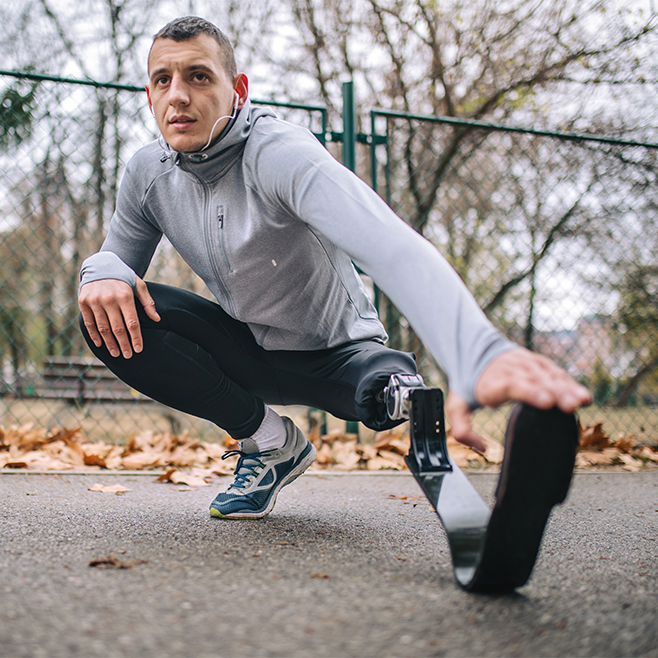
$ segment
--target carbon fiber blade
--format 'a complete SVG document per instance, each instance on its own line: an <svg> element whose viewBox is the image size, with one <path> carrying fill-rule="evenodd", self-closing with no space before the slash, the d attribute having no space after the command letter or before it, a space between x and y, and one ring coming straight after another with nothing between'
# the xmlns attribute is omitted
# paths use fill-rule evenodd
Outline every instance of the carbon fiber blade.
<svg viewBox="0 0 658 658"><path fill-rule="evenodd" d="M436 511L446 532L450 546L455 576L460 584L465 587L473 578L480 560L487 527L491 512L459 467L450 459L452 470L440 473L413 473L416 479L428 499Z"/></svg>

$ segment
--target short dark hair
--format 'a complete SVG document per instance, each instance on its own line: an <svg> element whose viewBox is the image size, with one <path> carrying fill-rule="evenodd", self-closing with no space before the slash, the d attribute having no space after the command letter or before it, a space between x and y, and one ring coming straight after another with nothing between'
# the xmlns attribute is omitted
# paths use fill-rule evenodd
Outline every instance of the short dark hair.
<svg viewBox="0 0 658 658"><path fill-rule="evenodd" d="M158 39L171 39L178 42L189 40L201 34L205 34L213 38L219 44L222 55L222 65L232 81L237 74L237 68L235 60L234 51L231 43L224 33L212 23L202 18L194 16L187 16L175 19L166 25L153 36L153 43Z"/></svg>

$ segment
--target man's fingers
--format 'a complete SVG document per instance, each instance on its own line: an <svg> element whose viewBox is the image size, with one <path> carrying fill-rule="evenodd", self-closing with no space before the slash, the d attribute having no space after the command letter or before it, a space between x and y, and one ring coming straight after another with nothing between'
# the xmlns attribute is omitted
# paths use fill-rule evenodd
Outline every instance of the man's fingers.
<svg viewBox="0 0 658 658"><path fill-rule="evenodd" d="M113 357L119 356L120 352L112 331L110 320L102 307L92 308L94 321L97 332L101 339L100 343L93 342L98 348L104 343L106 348ZM85 322L88 332L90 326ZM91 332L89 337L92 337Z"/></svg>
<svg viewBox="0 0 658 658"><path fill-rule="evenodd" d="M108 279L88 283L83 286L79 298L79 303L86 329L93 343L98 347L104 343L111 356L116 358L122 354L125 358L130 358L134 352L141 352L143 345L139 320L133 290L127 283L118 280Z"/></svg>
<svg viewBox="0 0 658 658"><path fill-rule="evenodd" d="M96 347L102 347L103 341L98 331L94 316L91 310L86 307L80 309L84 325L90 338Z"/></svg>
<svg viewBox="0 0 658 658"><path fill-rule="evenodd" d="M592 400L588 390L570 377L568 373L545 357L521 348L515 348L494 358L481 374L476 387L476 398L481 405L493 407L514 400L525 402L539 408L546 409L556 406L566 412L571 413Z"/></svg>
<svg viewBox="0 0 658 658"><path fill-rule="evenodd" d="M117 357L122 354L126 358L130 358L133 353L131 342L132 338L128 331L126 323L126 314L121 307L112 307L107 310L109 325L109 330L106 330L107 337L106 344L110 353L113 357ZM111 349L110 344L114 342L112 336L116 342ZM104 330L101 330L102 335ZM118 349L116 345L118 342Z"/></svg>
<svg viewBox="0 0 658 658"><path fill-rule="evenodd" d="M482 453L486 452L486 445L482 440L475 432L472 427L472 413L468 405L465 400L453 392L450 392L446 401L446 410L450 419L453 437L459 442L475 449Z"/></svg>

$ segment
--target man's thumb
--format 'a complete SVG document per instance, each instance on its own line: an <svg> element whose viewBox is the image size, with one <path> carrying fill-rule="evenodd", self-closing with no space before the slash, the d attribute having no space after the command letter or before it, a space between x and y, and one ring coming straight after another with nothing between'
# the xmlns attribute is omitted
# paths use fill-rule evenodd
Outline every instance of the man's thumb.
<svg viewBox="0 0 658 658"><path fill-rule="evenodd" d="M484 454L486 446L482 440L474 431L472 427L472 412L465 400L453 392L450 392L446 401L446 410L449 416L450 420L453 437L459 442L469 446Z"/></svg>
<svg viewBox="0 0 658 658"><path fill-rule="evenodd" d="M149 318L159 323L161 319L156 309L155 303L148 290L146 283L138 277L136 283L136 294L146 313Z"/></svg>

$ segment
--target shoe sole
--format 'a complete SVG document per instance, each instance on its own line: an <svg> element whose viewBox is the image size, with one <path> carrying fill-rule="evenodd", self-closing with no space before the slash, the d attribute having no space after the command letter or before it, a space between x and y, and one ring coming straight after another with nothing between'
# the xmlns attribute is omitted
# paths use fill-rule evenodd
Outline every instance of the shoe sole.
<svg viewBox="0 0 658 658"><path fill-rule="evenodd" d="M552 508L565 500L571 483L578 444L578 429L575 416L556 409L541 410L525 405L518 405L513 411L508 424L505 442L505 455L496 494L496 501L488 526L480 564L476 576L466 589L481 592L499 592L510 591L526 583L533 569Z"/></svg>
<svg viewBox="0 0 658 658"><path fill-rule="evenodd" d="M279 482L274 488L267 505L265 509L254 512L238 512L225 515L215 508L210 507L210 517L233 520L240 519L258 519L263 518L271 512L275 504L279 491L299 477L312 464L316 457L317 452L315 446L309 442L310 450L308 454L301 460L297 466L293 469L283 478Z"/></svg>

